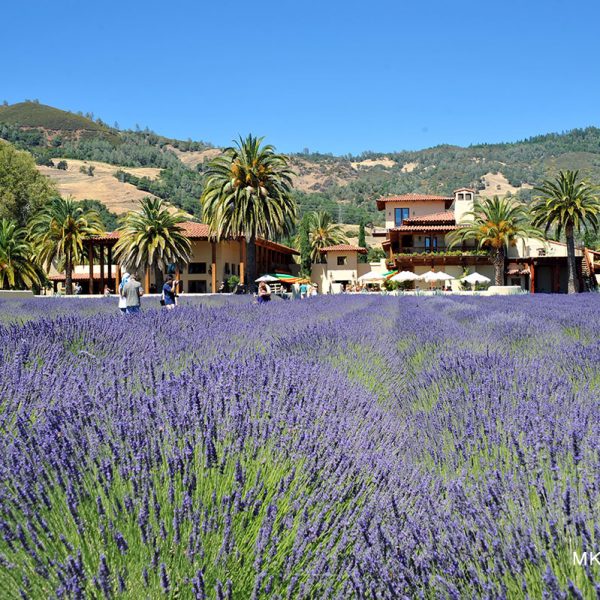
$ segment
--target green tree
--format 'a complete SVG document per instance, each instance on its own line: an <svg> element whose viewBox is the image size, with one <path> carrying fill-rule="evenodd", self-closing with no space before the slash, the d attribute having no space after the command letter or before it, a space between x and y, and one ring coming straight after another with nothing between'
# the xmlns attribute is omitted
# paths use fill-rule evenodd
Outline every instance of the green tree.
<svg viewBox="0 0 600 600"><path fill-rule="evenodd" d="M16 289L31 288L35 286L39 286L44 279L44 274L33 258L33 251L26 228L19 227L15 221L3 218L0 222L0 289Z"/></svg>
<svg viewBox="0 0 600 600"><path fill-rule="evenodd" d="M303 217L301 221L297 237L296 244L300 252L300 262L302 275L306 276L310 276L311 270L311 250L309 234L309 213L306 213Z"/></svg>
<svg viewBox="0 0 600 600"><path fill-rule="evenodd" d="M469 240L477 242L479 249L488 249L491 254L495 271L495 285L504 285L505 259L509 247L515 245L518 238L528 237L538 239L543 238L542 233L530 224L529 216L524 206L514 199L499 198L495 195L493 199L486 198L475 202L473 210L465 214L459 228L449 234L450 248Z"/></svg>
<svg viewBox="0 0 600 600"><path fill-rule="evenodd" d="M34 159L29 153L17 150L8 143L0 143L0 218L14 219L20 227L26 226L29 217L45 204L56 192L55 186L45 177L37 171Z"/></svg>
<svg viewBox="0 0 600 600"><path fill-rule="evenodd" d="M358 246L367 249L365 230L365 225L363 220L361 220L359 226L358 242ZM368 254L359 254L358 261L361 263L366 263Z"/></svg>
<svg viewBox="0 0 600 600"><path fill-rule="evenodd" d="M554 181L546 180L534 189L541 194L534 203L532 210L534 216L533 224L538 227L544 227L546 234L552 227L559 238L564 231L567 248L568 280L568 293L575 293L579 291L579 286L576 269L575 248L575 232L590 231L598 232L600 213L600 202L597 195L597 189L585 180L578 180L579 171L559 171Z"/></svg>
<svg viewBox="0 0 600 600"><path fill-rule="evenodd" d="M347 238L340 226L334 223L330 214L324 211L318 211L309 214L308 222L309 226L309 235L311 250L311 260L315 263L322 262L322 255L320 251L323 248L334 245L347 243Z"/></svg>
<svg viewBox="0 0 600 600"><path fill-rule="evenodd" d="M203 219L209 226L216 239L245 237L247 248L247 282L252 286L256 278L256 237L276 239L293 231L297 211L295 202L291 195L293 174L286 157L275 153L275 147L262 144L263 139L250 135L245 139L240 138L234 147L229 147L208 163L206 184L201 200L203 208Z"/></svg>
<svg viewBox="0 0 600 600"><path fill-rule="evenodd" d="M170 212L165 203L162 199L145 198L140 201L140 209L126 214L121 220L120 226L117 230L120 236L114 248L115 256L131 271L142 269L146 270L146 285L148 289L150 269L154 268L158 282L160 278L160 272L164 272L169 263L188 263L191 252L191 244L181 224L187 220L186 214L180 211Z"/></svg>
<svg viewBox="0 0 600 600"><path fill-rule="evenodd" d="M56 167L57 169L62 170L68 170L68 164L65 160L61 160L57 163Z"/></svg>
<svg viewBox="0 0 600 600"><path fill-rule="evenodd" d="M92 210L85 211L78 202L70 198L66 199L57 197L44 207L31 221L31 235L37 259L49 269L53 262L64 261L66 295L72 295L72 277L73 267L83 259L84 253L84 243L87 238L103 232L100 218L97 212Z"/></svg>

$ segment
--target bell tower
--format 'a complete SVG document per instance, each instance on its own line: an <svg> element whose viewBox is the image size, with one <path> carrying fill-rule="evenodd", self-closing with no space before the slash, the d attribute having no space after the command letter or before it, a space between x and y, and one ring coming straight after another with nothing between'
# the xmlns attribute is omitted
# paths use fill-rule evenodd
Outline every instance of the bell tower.
<svg viewBox="0 0 600 600"><path fill-rule="evenodd" d="M470 188L460 188L454 191L454 201L453 205L456 225L466 220L470 220L470 217L465 217L465 214L473 210L474 204L475 191Z"/></svg>

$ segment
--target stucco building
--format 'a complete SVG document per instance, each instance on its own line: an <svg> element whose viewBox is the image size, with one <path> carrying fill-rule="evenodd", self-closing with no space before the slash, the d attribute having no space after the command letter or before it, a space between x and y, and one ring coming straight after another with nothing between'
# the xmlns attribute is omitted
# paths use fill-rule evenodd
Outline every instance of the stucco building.
<svg viewBox="0 0 600 600"><path fill-rule="evenodd" d="M178 265L177 277L182 283L182 291L188 293L211 293L217 292L222 281L226 281L233 275L239 277L241 282L245 283L246 245L244 238L216 241L210 237L208 225L194 222L184 222L181 227L191 243L192 251L189 263ZM87 241L88 264L76 267L73 279L81 284L83 293L102 293L106 284L113 290L119 285L121 267L113 260L113 248L120 236L116 231L91 238ZM257 273L274 272L291 273L295 266L293 256L298 255L297 251L284 245L258 238L256 244ZM154 271L138 273L148 289L156 283ZM56 287L66 279L64 273L54 273L49 277Z"/></svg>

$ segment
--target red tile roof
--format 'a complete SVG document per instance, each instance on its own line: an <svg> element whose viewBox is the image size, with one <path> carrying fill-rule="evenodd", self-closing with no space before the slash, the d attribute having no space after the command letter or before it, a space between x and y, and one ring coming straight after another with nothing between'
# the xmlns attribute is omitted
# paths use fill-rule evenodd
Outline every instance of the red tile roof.
<svg viewBox="0 0 600 600"><path fill-rule="evenodd" d="M381 197L377 201L377 208L382 211L386 203L391 202L434 202L434 201L438 202L443 201L450 204L455 198L451 196L446 196L426 194L406 194L404 195L398 195Z"/></svg>
<svg viewBox="0 0 600 600"><path fill-rule="evenodd" d="M455 216L453 211L445 211L426 215L414 217L408 219L404 219L403 224L407 225L412 224L439 223L446 223L455 224Z"/></svg>
<svg viewBox="0 0 600 600"><path fill-rule="evenodd" d="M339 251L350 252L355 251L363 254L368 252L366 248L365 248L348 244L339 244L331 246L322 248L320 250L321 254L332 251Z"/></svg>
<svg viewBox="0 0 600 600"><path fill-rule="evenodd" d="M195 240L208 240L210 233L210 227L206 224L188 221L181 223L184 235L190 239ZM281 244L260 238L257 241L258 245L263 246L276 251L291 254L299 254L298 251ZM110 241L119 239L119 232L111 232L105 234L93 237L93 241Z"/></svg>
<svg viewBox="0 0 600 600"><path fill-rule="evenodd" d="M405 225L393 228L388 231L403 232L415 232L438 231L449 231L454 230L458 228L455 224L449 224L447 225Z"/></svg>

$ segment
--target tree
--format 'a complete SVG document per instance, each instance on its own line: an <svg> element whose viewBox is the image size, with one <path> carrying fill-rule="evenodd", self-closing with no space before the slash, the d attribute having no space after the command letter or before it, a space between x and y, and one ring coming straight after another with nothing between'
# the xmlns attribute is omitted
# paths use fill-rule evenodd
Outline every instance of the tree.
<svg viewBox="0 0 600 600"><path fill-rule="evenodd" d="M302 275L306 276L310 276L311 272L311 250L309 234L309 215L307 212L302 219L300 225L296 243L300 252L300 262Z"/></svg>
<svg viewBox="0 0 600 600"><path fill-rule="evenodd" d="M347 238L340 226L334 223L330 214L324 211L318 211L310 214L308 222L309 224L309 235L311 250L311 259L313 263L322 262L321 249L333 245L347 243Z"/></svg>
<svg viewBox="0 0 600 600"><path fill-rule="evenodd" d="M65 199L56 197L33 218L31 224L31 234L37 259L49 269L53 261L64 261L66 295L72 295L72 275L73 267L83 259L84 251L84 241L91 236L97 235L103 232L100 218L97 212L92 210L85 211L78 202L71 198Z"/></svg>
<svg viewBox="0 0 600 600"><path fill-rule="evenodd" d="M358 242L358 246L367 249L366 239L365 232L365 225L363 220L361 219L359 226ZM361 263L367 263L367 254L359 254L358 261Z"/></svg>
<svg viewBox="0 0 600 600"><path fill-rule="evenodd" d="M68 163L64 160L60 160L57 165L56 168L60 170L68 170Z"/></svg>
<svg viewBox="0 0 600 600"><path fill-rule="evenodd" d="M17 150L11 145L7 143L0 143L0 218L14 219L19 227L24 227L30 216L45 204L56 192L54 184L48 179L38 172L33 158L29 153Z"/></svg>
<svg viewBox="0 0 600 600"><path fill-rule="evenodd" d="M477 241L479 249L488 249L491 253L495 270L495 285L504 285L505 259L509 247L515 245L518 238L527 237L541 239L542 235L540 231L530 225L528 214L524 206L514 199L499 198L495 195L493 199L486 198L481 201L476 201L473 210L465 214L466 219L459 224L459 228L449 234L450 247L469 240Z"/></svg>
<svg viewBox="0 0 600 600"><path fill-rule="evenodd" d="M600 202L597 195L597 188L583 180L578 181L579 171L568 171L560 171L554 181L546 180L534 189L541 194L534 203L532 210L534 216L533 225L544 228L546 233L553 227L558 237L564 232L567 248L568 282L568 293L575 293L579 291L579 286L576 270L575 247L575 231L598 231L600 219Z"/></svg>
<svg viewBox="0 0 600 600"><path fill-rule="evenodd" d="M191 242L185 235L182 225L187 219L186 214L180 211L170 212L165 203L162 199L147 198L140 200L140 209L126 214L121 220L120 226L117 230L120 236L114 248L115 255L128 269L133 271L142 268L146 271L146 288L149 287L149 271L154 268L158 278L158 271L164 271L169 263L188 262L191 251Z"/></svg>
<svg viewBox="0 0 600 600"><path fill-rule="evenodd" d="M250 135L244 139L240 138L234 147L226 148L222 154L210 161L206 174L206 184L201 200L203 208L203 219L209 226L216 239L245 237L247 248L247 283L253 284L256 278L256 237L271 239L290 234L293 230L297 211L296 204L291 195L293 174L286 157L275 153L273 145L262 145L263 139Z"/></svg>
<svg viewBox="0 0 600 600"><path fill-rule="evenodd" d="M0 289L22 289L40 285L44 278L44 274L33 258L33 251L26 228L19 227L15 221L3 218L0 222Z"/></svg>

